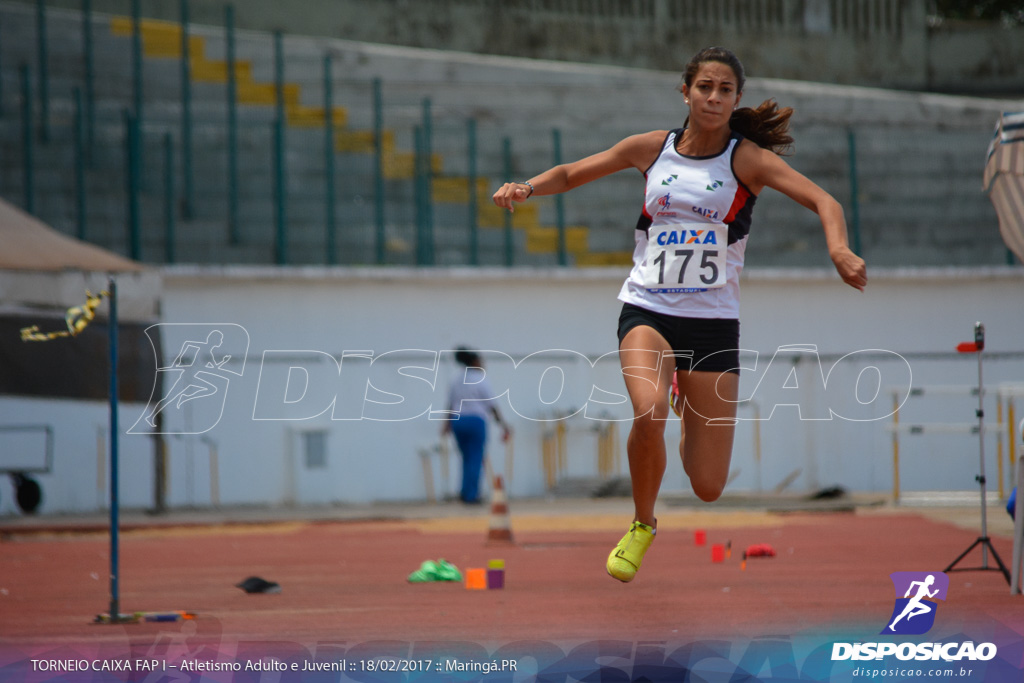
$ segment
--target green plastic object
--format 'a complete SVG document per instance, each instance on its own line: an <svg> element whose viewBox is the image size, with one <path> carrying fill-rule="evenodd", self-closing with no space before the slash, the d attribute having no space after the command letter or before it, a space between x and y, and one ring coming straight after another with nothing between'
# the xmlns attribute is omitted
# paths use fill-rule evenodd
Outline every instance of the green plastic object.
<svg viewBox="0 0 1024 683"><path fill-rule="evenodd" d="M436 560L438 561L428 560L424 561L419 568L408 576L408 581L412 583L429 582L462 582L462 576L460 572L455 566L443 559Z"/></svg>

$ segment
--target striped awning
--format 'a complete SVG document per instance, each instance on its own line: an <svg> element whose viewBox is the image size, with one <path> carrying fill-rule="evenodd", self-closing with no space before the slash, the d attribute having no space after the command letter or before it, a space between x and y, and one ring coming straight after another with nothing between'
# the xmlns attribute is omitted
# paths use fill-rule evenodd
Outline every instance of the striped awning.
<svg viewBox="0 0 1024 683"><path fill-rule="evenodd" d="M989 148L984 173L984 189L988 194L997 212L1000 232L1006 244L1019 260L1024 261L1024 112L1003 113L997 124L995 134Z"/></svg>

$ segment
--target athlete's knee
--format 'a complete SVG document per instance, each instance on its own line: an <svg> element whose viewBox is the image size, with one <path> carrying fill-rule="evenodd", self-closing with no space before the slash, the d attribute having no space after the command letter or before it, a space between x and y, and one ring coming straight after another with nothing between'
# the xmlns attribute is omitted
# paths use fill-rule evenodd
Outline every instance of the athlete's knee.
<svg viewBox="0 0 1024 683"><path fill-rule="evenodd" d="M691 480L693 489L698 498L704 502L715 502L721 495L724 489L724 484L719 484L715 482L695 482Z"/></svg>
<svg viewBox="0 0 1024 683"><path fill-rule="evenodd" d="M720 497L725 487L726 481L723 477L691 467L687 467L684 461L684 469L690 480L692 489L699 499L705 502L714 502Z"/></svg>
<svg viewBox="0 0 1024 683"><path fill-rule="evenodd" d="M666 423L667 411L659 411L658 406L652 406L643 412L639 410L635 413L632 427L634 433L654 437L663 438L666 427ZM661 415L662 412L666 413L666 415Z"/></svg>

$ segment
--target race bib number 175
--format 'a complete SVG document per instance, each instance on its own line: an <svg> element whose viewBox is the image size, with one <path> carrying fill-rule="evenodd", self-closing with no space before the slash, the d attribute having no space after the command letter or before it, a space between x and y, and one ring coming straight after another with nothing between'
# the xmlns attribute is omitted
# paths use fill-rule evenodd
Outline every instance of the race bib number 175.
<svg viewBox="0 0 1024 683"><path fill-rule="evenodd" d="M642 273L644 287L649 291L657 293L695 292L722 287L726 284L727 227L723 224L687 223L652 227L649 231L647 248Z"/></svg>

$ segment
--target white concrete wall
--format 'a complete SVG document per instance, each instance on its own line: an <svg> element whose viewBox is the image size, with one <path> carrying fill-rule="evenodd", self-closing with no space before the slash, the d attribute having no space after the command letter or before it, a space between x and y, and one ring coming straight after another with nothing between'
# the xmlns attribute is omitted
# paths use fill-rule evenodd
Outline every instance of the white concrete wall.
<svg viewBox="0 0 1024 683"><path fill-rule="evenodd" d="M625 404L599 410L591 387L621 393L621 379L613 352L622 270L471 270L204 268L176 267L163 271L164 367L173 361L182 339L211 325L248 331L248 342L230 332L222 351L233 353L222 415L201 400L165 410L165 429L206 433L168 437L170 506L208 505L211 499L209 457L213 446L219 459L219 497L221 504L354 503L425 498L419 449L436 443L440 424L418 414L444 406L444 389L432 393L426 382L399 376L396 371L462 344L504 353L521 362L518 369L494 356L489 366L494 384L511 392L502 409L516 430L511 496L536 496L545 493L539 446L553 409L578 410L590 398L586 413L624 419L619 432L623 457L630 409ZM985 372L987 420L995 423L997 385L1024 382L1024 320L1021 315L1022 269L968 270L875 272L865 294L846 287L830 272L748 272L743 289L742 346L759 356L746 355L740 393L756 400L762 421L755 423L753 407L741 407L733 460L733 491L770 491L790 473L801 470L789 491L810 491L837 483L852 491L892 491L889 385L905 381L908 363L914 385L969 385L977 381L976 357L952 354L958 342L971 339L975 320L987 329ZM106 405L0 397L2 423L48 423L55 428L53 472L38 477L45 493L43 512L85 511L101 508L106 495L96 453L105 449ZM978 439L969 435L906 436L901 442L902 490L977 490ZM364 405L365 419L332 419L331 400L337 394L333 417L351 417L361 395L352 381L357 364L343 361L340 383L337 365L322 356L362 350L386 355L371 367L373 385L393 388L410 400L402 406ZM143 508L152 501L152 442L147 434L126 434L121 437L123 505ZM904 422L974 422L974 397L910 397L900 416ZM569 478L596 475L596 422L580 414L569 420ZM840 362L824 384L815 362L802 361L791 378L793 353L771 360L779 346L816 345L826 376L841 356L870 348L894 353L861 355ZM308 429L327 430L327 469L306 470L299 435ZM688 486L677 457L670 457L664 491L683 492ZM551 364L562 367L570 397L553 401L551 374L538 379ZM993 490L997 479L996 436L986 438L986 470ZM306 367L310 392L300 401L299 372L286 387L287 367ZM129 431L143 413L142 405L127 405L121 412L122 429ZM444 388L454 375L450 357L441 356L436 377ZM504 449L492 434L490 453L499 471L504 467ZM11 491L0 489L0 514L13 512ZM673 421L667 429L671 454L680 429ZM454 490L458 467L453 457L449 490ZM863 421L828 418L828 409ZM761 444L761 463L754 457L757 437Z"/></svg>

